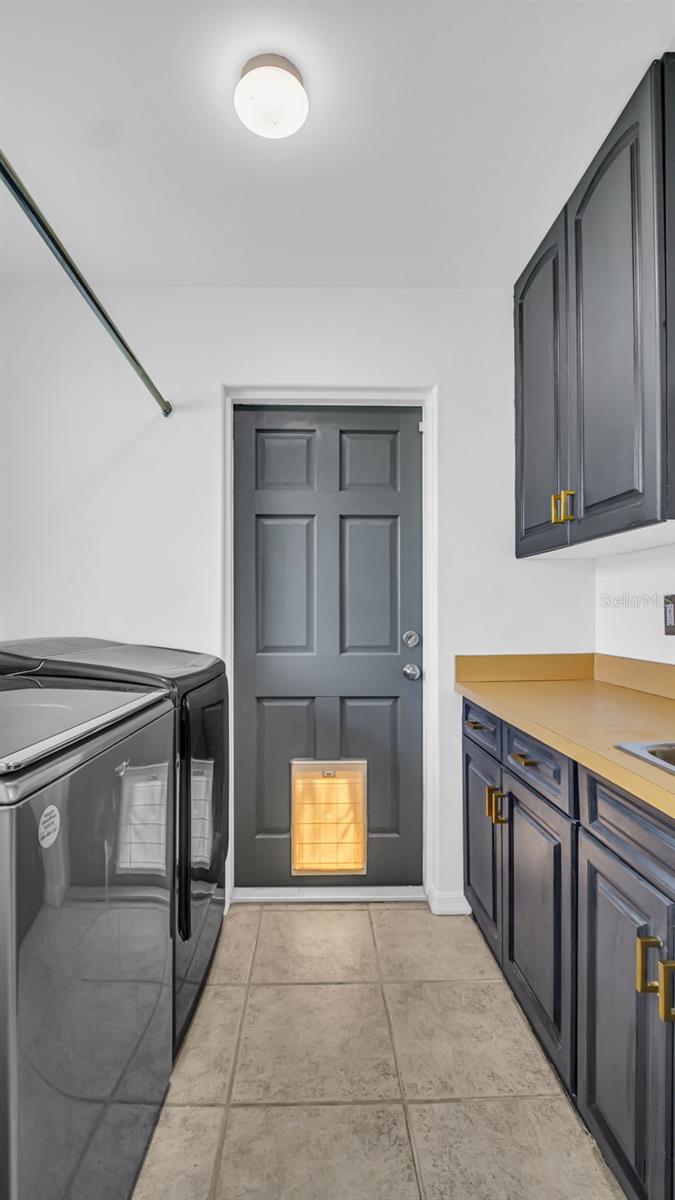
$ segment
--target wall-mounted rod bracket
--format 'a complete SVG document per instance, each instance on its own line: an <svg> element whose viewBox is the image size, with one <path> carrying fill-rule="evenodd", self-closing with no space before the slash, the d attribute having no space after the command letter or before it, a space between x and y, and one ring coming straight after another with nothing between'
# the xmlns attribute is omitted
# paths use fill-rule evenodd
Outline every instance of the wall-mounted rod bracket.
<svg viewBox="0 0 675 1200"><path fill-rule="evenodd" d="M4 154L0 151L0 174L5 184L55 257L157 403L164 416L169 416L173 410L172 404L162 395L78 268L70 255Z"/></svg>

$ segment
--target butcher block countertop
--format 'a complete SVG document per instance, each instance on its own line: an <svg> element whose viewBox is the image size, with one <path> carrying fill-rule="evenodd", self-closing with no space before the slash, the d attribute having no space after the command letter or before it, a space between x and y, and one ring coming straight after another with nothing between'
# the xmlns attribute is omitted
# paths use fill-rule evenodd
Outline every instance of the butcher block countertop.
<svg viewBox="0 0 675 1200"><path fill-rule="evenodd" d="M675 820L675 775L615 748L619 742L675 742L675 666L590 654L573 655L463 656L456 657L456 691L485 709L569 757Z"/></svg>

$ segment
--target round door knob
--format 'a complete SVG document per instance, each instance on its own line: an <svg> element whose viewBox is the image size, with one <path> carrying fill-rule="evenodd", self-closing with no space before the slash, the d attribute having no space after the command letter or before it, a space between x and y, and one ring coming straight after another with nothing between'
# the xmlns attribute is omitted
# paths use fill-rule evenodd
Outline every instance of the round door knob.
<svg viewBox="0 0 675 1200"><path fill-rule="evenodd" d="M417 664L409 663L403 666L402 670L407 679L415 681L420 679L421 675L421 669Z"/></svg>

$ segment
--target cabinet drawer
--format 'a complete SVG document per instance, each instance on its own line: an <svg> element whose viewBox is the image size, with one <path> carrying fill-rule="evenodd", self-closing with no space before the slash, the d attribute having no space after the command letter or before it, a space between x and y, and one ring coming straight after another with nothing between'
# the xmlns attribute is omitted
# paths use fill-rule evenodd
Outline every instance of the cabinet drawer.
<svg viewBox="0 0 675 1200"><path fill-rule="evenodd" d="M513 772L526 781L553 804L571 817L576 817L577 811L575 780L575 764L565 756L512 726L506 725L503 732L503 763Z"/></svg>
<svg viewBox="0 0 675 1200"><path fill-rule="evenodd" d="M609 783L580 766L579 771L579 798L581 823L601 842L628 863L653 885L675 900L675 822Z"/></svg>
<svg viewBox="0 0 675 1200"><path fill-rule="evenodd" d="M500 719L465 699L463 703L463 732L469 737L491 753L498 759L501 757L501 739L502 723Z"/></svg>

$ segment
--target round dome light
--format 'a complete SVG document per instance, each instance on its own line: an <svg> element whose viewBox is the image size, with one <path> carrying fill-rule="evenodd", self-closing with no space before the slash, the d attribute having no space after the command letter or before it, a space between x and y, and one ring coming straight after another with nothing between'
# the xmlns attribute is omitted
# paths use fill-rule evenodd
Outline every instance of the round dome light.
<svg viewBox="0 0 675 1200"><path fill-rule="evenodd" d="M274 54L264 54L250 59L244 67L234 94L234 107L242 123L254 133L265 138L280 139L292 135L302 127L308 114L309 103L300 73L294 65L285 58Z"/></svg>

